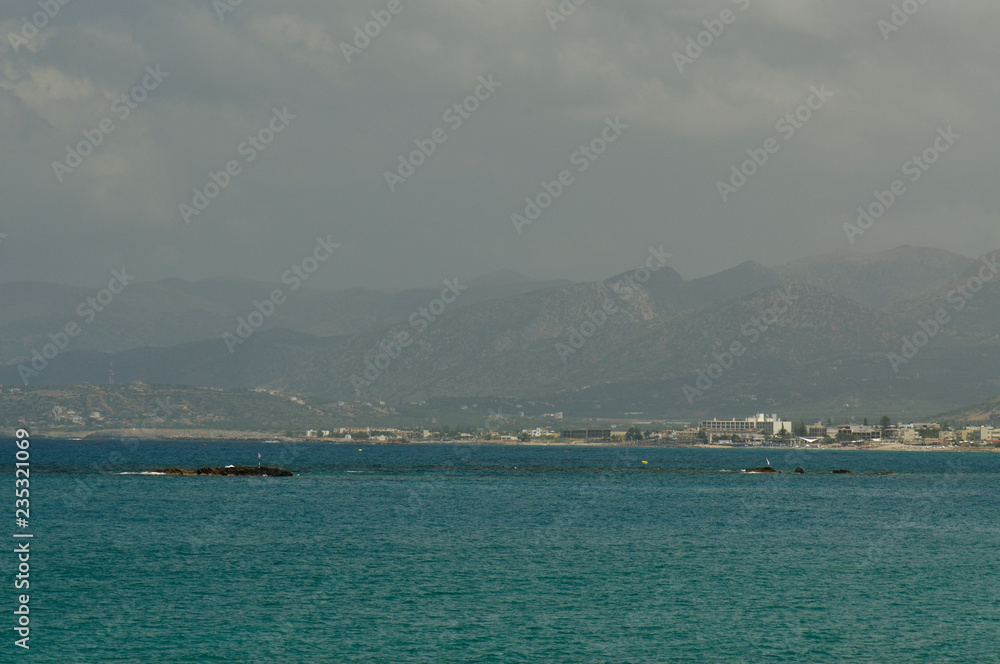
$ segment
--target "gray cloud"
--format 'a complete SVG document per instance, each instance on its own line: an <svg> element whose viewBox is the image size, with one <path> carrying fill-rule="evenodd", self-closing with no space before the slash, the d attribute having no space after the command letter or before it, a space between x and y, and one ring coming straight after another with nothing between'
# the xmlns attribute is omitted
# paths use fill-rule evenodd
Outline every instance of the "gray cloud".
<svg viewBox="0 0 1000 664"><path fill-rule="evenodd" d="M33 1L15 0L0 10L0 201L0 281L31 279L96 285L112 267L128 266L143 280L175 276L194 279L226 274L273 280L329 232L348 249L316 278L323 286L400 286L509 267L542 278L601 279L632 266L653 243L674 253L673 266L690 278L752 259L771 265L811 254L850 249L842 225L898 176L903 163L932 143L937 128L950 125L963 137L853 247L870 252L902 244L937 246L973 256L999 246L995 162L1000 134L992 127L1000 105L996 2L929 0L886 40L876 24L893 12L893 2L769 0L698 2L586 2L552 31L545 13L559 2L402 0L402 11L348 64L341 48L388 0L243 2L220 21L210 0L171 2L71 1L17 53L6 36L39 9ZM631 126L523 235L516 232L509 216L570 164L570 154L599 134L604 118L619 116ZM835 94L729 201L722 202L715 184L775 132L775 122L798 107L819 84ZM449 138L392 194L382 176L436 128L445 128ZM177 209L230 160L241 160L242 172L187 226ZM107 116L116 129L60 184L51 166ZM143 80L145 67L158 65L170 75L124 120L111 111L113 100ZM444 111L470 94L488 73L503 85L455 131L442 119ZM242 141L266 127L274 107L298 116L250 164L237 152ZM736 17L682 73L672 57L726 8Z"/></svg>

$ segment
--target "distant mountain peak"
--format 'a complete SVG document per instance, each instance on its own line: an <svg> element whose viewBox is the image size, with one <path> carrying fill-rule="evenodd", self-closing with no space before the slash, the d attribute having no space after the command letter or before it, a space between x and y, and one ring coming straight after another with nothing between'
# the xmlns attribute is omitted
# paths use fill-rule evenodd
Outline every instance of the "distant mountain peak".
<svg viewBox="0 0 1000 664"><path fill-rule="evenodd" d="M654 270L650 270L644 266L623 272L604 280L602 283L608 284L612 284L623 281L627 283L630 281L636 282L645 277L641 272L648 272L649 276L639 285L643 285L647 283L660 285L677 284L684 282L683 277L675 270L671 267L667 265Z"/></svg>
<svg viewBox="0 0 1000 664"><path fill-rule="evenodd" d="M902 245L891 249L870 253L841 251L798 260L772 268L775 272L793 280L813 285L850 298L868 307L882 307L905 301L936 289L955 280L973 263L973 259L942 249Z"/></svg>
<svg viewBox="0 0 1000 664"><path fill-rule="evenodd" d="M533 282L537 280L514 270L508 269L499 269L477 276L467 281L471 284L480 285L500 285L521 284Z"/></svg>
<svg viewBox="0 0 1000 664"><path fill-rule="evenodd" d="M772 273L772 270L755 260L747 260L731 268L724 270L716 274L725 274L752 273L759 274Z"/></svg>

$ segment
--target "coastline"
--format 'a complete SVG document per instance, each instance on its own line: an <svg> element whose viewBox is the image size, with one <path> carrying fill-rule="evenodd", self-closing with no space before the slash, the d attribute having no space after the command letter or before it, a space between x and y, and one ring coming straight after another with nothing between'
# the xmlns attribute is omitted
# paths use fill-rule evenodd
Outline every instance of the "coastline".
<svg viewBox="0 0 1000 664"><path fill-rule="evenodd" d="M771 450L777 452L791 450L887 451L930 452L1000 452L1000 448L987 446L935 445L909 445L901 443L887 443L878 445L780 446L743 446L728 444L712 444L700 443L684 445L672 444L630 444L614 441L594 441L582 439L559 440L505 441L476 439L454 440L433 440L417 439L406 442L339 439L335 438L293 437L264 432L229 430L167 429L127 430L99 430L74 432L60 431L37 431L31 433L37 437L70 441L133 440L165 441L196 440L211 442L255 442L274 441L267 444L289 443L381 445L428 445L435 444L458 445L485 445L539 447L578 447L675 448Z"/></svg>

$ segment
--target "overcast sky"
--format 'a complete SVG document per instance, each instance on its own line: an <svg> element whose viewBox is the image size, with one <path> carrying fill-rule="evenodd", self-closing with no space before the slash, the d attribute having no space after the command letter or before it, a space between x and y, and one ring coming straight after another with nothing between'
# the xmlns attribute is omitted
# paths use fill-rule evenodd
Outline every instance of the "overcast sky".
<svg viewBox="0 0 1000 664"><path fill-rule="evenodd" d="M534 277L597 280L641 265L650 246L663 246L686 279L711 273L751 258L767 265L837 250L877 251L904 244L939 247L972 256L999 248L997 175L1000 150L1000 46L996 37L1000 6L995 0L907 0L907 16L888 0L726 0L678 2L588 0L558 23L558 0L378 0L244 0L235 7L208 0L71 0L35 34L21 20L41 10L34 0L7 0L0 9L0 282L27 279L97 286L116 268L126 267L142 281L171 277L195 279L229 275L272 281L313 252L318 235L343 244L332 261L324 262L312 282L325 286L399 287L511 268ZM844 227L898 178L906 188L881 219L849 243ZM573 180L538 218L518 232L512 219L565 169ZM724 202L718 184L770 138L778 149ZM446 139L392 192L385 176L438 128ZM238 163L227 187L187 224L181 210L232 160ZM106 120L115 126L71 172L53 167ZM950 125L953 136L926 171L905 162L927 150ZM616 139L594 160L575 152L603 134ZM244 140L270 126L283 128L261 152ZM358 37L374 13L388 23L366 42ZM478 91L483 100L469 100L461 126L447 110ZM775 124L797 108L805 123ZM118 97L140 85L129 109ZM813 86L833 96L810 99ZM295 116L272 121L275 109Z"/></svg>

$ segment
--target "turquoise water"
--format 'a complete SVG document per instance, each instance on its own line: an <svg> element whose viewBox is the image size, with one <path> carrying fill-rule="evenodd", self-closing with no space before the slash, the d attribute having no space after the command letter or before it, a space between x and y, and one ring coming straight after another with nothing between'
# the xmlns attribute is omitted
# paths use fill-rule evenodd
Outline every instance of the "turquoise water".
<svg viewBox="0 0 1000 664"><path fill-rule="evenodd" d="M763 451L656 448L547 448L480 446L360 446L318 444L53 442L32 442L31 653L13 648L13 631L5 626L0 661L85 662L1000 662L1000 454ZM301 474L294 478L250 479L119 474L166 466L254 464L259 449L265 464L280 464ZM764 456L784 471L802 465L809 475L747 475L730 470L764 464ZM2 612L11 627L15 592L7 581ZM16 562L10 553L0 556L0 575L11 580ZM853 468L854 475L829 475L833 468ZM13 444L5 440L0 449L13 460Z"/></svg>

